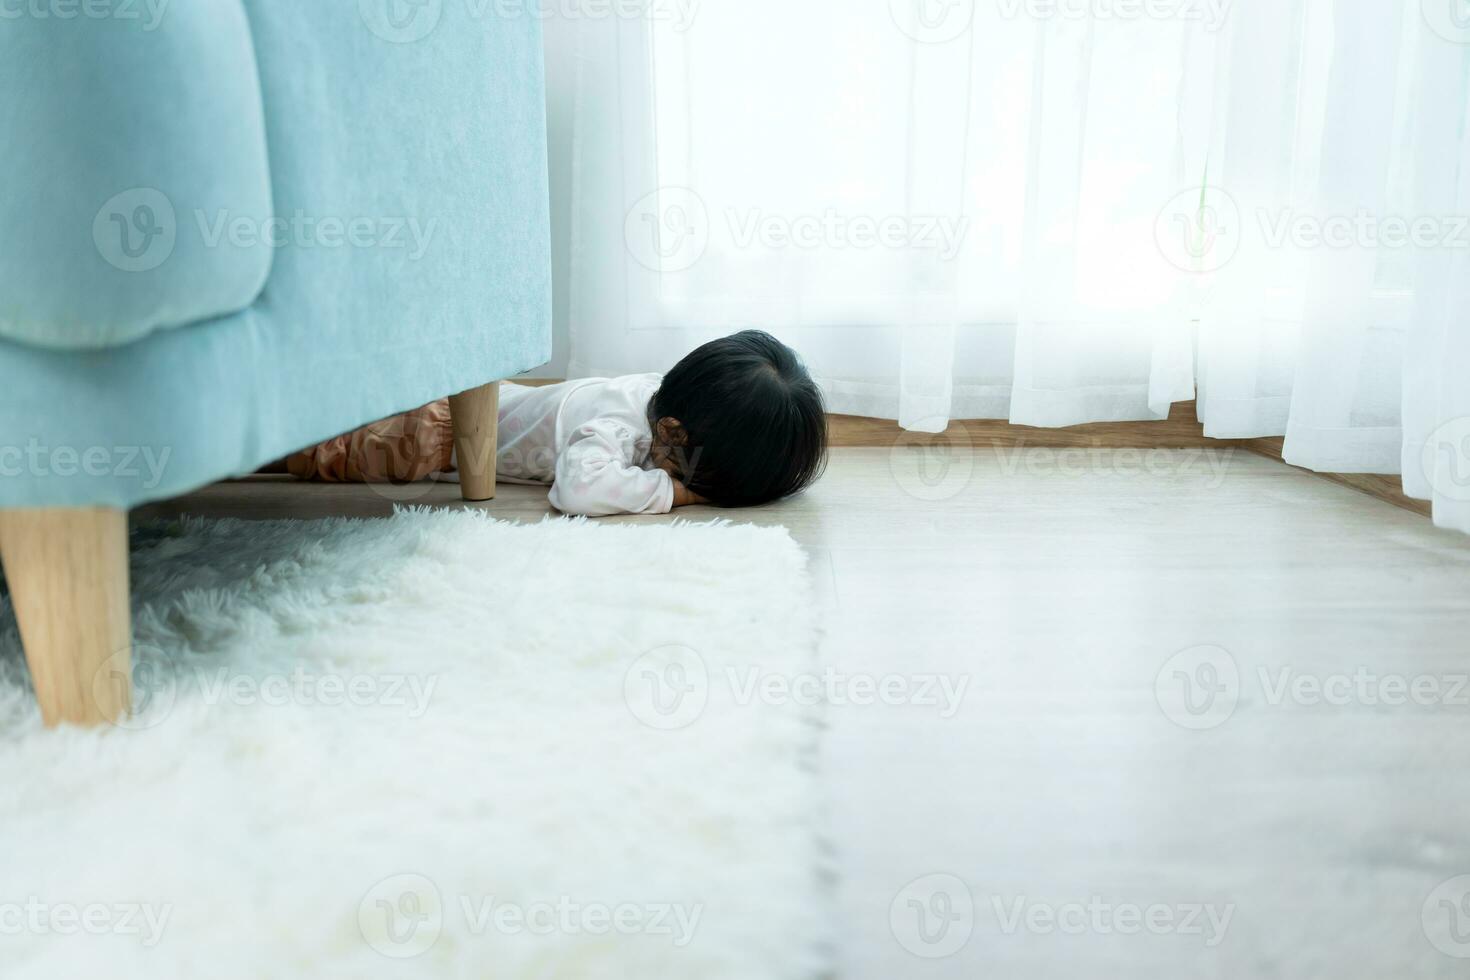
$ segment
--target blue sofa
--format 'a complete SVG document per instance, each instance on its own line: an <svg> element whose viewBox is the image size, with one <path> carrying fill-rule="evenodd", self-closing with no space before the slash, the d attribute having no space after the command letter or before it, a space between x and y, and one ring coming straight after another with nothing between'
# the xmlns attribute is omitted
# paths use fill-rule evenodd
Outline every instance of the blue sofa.
<svg viewBox="0 0 1470 980"><path fill-rule="evenodd" d="M493 487L494 382L536 366L550 357L550 257L541 36L534 5L442 0L36 0L0 10L0 553L45 720L98 723L127 709L126 510L260 465L359 425L457 392L455 419L462 454L488 443L489 486ZM484 469L465 483L487 495Z"/></svg>

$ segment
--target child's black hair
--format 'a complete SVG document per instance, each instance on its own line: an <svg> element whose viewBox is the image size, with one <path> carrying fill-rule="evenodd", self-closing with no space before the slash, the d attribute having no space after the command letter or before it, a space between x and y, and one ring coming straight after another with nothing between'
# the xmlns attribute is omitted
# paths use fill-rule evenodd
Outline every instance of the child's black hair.
<svg viewBox="0 0 1470 980"><path fill-rule="evenodd" d="M657 433L661 419L676 419L683 429L684 446L674 448L682 482L693 492L719 506L736 507L757 505L795 494L813 483L824 469L827 449L827 427L822 394L795 352L764 331L749 330L705 344L689 354L668 373L650 405L650 422Z"/></svg>

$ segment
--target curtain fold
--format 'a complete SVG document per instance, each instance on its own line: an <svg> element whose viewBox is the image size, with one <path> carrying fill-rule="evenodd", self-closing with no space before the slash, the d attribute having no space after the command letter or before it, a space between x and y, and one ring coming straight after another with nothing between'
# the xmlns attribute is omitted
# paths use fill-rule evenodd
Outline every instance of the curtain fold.
<svg viewBox="0 0 1470 980"><path fill-rule="evenodd" d="M895 418L907 429L940 432L955 418L1002 418L1034 426L1165 418L1175 403L1192 399L1211 438L1284 436L1287 461L1322 471L1400 473L1410 494L1434 500L1437 520L1470 531L1470 417L1468 256L1466 111L1470 34L1437 0L1275 0L1271 3L1110 5L908 0L704 0L681 18L580 16L547 27L576 33L569 370L578 375L664 370L697 343L754 324L801 350L837 412Z"/></svg>
<svg viewBox="0 0 1470 980"><path fill-rule="evenodd" d="M1414 303L1406 342L1401 467L1406 494L1433 502L1433 517L1437 525L1470 533L1470 247L1426 249L1415 269ZM1470 222L1470 218L1470 109L1449 99L1437 110L1430 104L1417 113L1415 124L1415 208L1420 215L1447 215L1451 224ZM1428 37L1418 66L1419 90L1425 93L1462 93L1470 91L1469 29L1456 44L1438 35ZM1470 242L1470 231L1458 231Z"/></svg>
<svg viewBox="0 0 1470 980"><path fill-rule="evenodd" d="M1305 275L1302 337L1283 454L1288 463L1328 472L1391 472L1397 469L1401 442L1400 413L1403 339L1413 287L1405 273L1410 257L1386 246L1380 231L1358 221L1363 216L1406 215L1397 172L1404 148L1399 138L1409 98L1409 67L1418 38L1419 4L1376 0L1337 0L1332 23L1332 42L1315 191L1307 200L1307 215L1320 222L1325 236L1342 227L1341 241L1311 249Z"/></svg>
<svg viewBox="0 0 1470 980"><path fill-rule="evenodd" d="M1196 231L1201 274L1196 301L1200 319L1197 414L1211 438L1253 438L1285 435L1300 337L1302 298L1300 284L1305 257L1285 242L1267 242L1272 231L1286 216L1314 168L1315 154L1309 133L1317 127L1313 62L1318 61L1308 39L1321 37L1307 32L1305 0L1280 0L1272 4L1237 4L1231 11L1229 29L1220 35L1215 76L1208 80L1215 92L1206 130L1207 158Z"/></svg>

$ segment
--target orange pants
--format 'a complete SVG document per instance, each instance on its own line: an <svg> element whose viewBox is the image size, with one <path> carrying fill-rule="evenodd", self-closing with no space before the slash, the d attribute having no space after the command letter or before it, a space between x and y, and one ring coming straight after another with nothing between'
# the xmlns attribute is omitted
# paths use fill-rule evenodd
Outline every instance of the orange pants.
<svg viewBox="0 0 1470 980"><path fill-rule="evenodd" d="M452 470L453 440L452 424L447 398L411 411L376 422L290 456L285 461L288 472L301 479L323 482L404 483L424 479L433 474Z"/></svg>

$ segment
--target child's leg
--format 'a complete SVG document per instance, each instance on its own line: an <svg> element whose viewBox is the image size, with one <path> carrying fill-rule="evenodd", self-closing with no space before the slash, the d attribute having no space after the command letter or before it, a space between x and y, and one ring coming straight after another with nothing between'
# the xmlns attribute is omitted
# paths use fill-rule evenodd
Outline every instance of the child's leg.
<svg viewBox="0 0 1470 980"><path fill-rule="evenodd" d="M400 483L416 481L450 469L453 450L453 435L448 400L444 399L407 413L379 421L288 457L285 462L287 471L301 479L328 482Z"/></svg>

